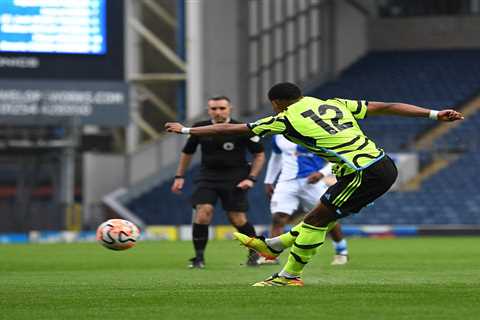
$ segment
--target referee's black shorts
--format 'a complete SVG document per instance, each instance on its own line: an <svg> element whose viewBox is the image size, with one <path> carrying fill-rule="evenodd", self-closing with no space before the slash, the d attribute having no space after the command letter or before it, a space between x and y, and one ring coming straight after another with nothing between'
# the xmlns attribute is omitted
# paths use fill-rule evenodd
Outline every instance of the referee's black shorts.
<svg viewBox="0 0 480 320"><path fill-rule="evenodd" d="M229 213L231 211L246 212L249 208L248 204L247 191L236 187L240 180L233 180L227 181L199 181L192 195L191 199L193 207L200 204L208 204L215 205L218 199L221 199L222 208Z"/></svg>
<svg viewBox="0 0 480 320"><path fill-rule="evenodd" d="M358 212L363 208L388 191L395 181L398 174L396 166L391 158L385 155L382 159L372 165L361 171L356 172L337 179L337 183L328 188L322 197L321 202L336 212L339 219Z"/></svg>

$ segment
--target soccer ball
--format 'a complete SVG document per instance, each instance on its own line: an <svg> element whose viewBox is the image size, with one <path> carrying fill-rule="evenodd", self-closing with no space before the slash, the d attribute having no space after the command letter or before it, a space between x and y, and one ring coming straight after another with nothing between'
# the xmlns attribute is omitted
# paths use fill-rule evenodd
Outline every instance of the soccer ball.
<svg viewBox="0 0 480 320"><path fill-rule="evenodd" d="M104 222L97 228L96 237L97 241L105 247L109 249L116 250L125 250L130 248L134 246L139 237L140 233L139 229L136 225L129 221L121 219L111 219Z"/></svg>

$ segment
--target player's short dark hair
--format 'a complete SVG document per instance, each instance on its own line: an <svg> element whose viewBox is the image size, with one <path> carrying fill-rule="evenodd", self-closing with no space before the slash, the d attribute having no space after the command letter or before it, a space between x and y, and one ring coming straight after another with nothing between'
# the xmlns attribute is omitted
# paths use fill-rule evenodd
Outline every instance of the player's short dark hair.
<svg viewBox="0 0 480 320"><path fill-rule="evenodd" d="M223 95L219 95L217 96L213 96L208 98L209 101L212 100L216 101L221 100L225 100L229 102L230 104L231 102L231 101L227 96Z"/></svg>
<svg viewBox="0 0 480 320"><path fill-rule="evenodd" d="M288 82L281 82L283 83L278 83L271 87L269 91L268 92L268 97L270 101L277 100L295 100L303 96L301 89L296 85L292 83Z"/></svg>

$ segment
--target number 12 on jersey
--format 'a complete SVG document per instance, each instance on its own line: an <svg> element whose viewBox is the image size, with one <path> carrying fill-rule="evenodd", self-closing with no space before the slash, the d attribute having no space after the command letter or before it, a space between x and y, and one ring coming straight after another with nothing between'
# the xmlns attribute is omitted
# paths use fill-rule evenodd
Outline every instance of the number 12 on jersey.
<svg viewBox="0 0 480 320"><path fill-rule="evenodd" d="M311 110L304 111L300 114L305 118L311 118L315 123L321 127L327 132L332 135L336 134L336 133L349 128L353 127L353 122L338 123L343 117L343 113L338 107L330 105L320 105L318 108L318 114L321 116L327 113L328 110L332 110L335 111L335 117L330 120L333 126L329 125L325 120L323 120L316 114Z"/></svg>

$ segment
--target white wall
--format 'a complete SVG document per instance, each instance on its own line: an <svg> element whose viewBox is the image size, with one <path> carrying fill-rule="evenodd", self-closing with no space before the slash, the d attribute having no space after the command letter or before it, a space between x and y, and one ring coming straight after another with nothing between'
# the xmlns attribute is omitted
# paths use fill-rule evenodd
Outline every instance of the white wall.
<svg viewBox="0 0 480 320"><path fill-rule="evenodd" d="M153 143L144 146L128 156L126 167L129 174L127 179L128 183L128 186L137 184L147 179L161 175L162 168L176 166L182 149L185 142L188 137L187 135L168 135L162 139ZM174 176L170 172L167 177Z"/></svg>
<svg viewBox="0 0 480 320"><path fill-rule="evenodd" d="M244 100L240 93L243 86L242 80L245 64L243 60L247 54L241 47L241 36L245 29L241 27L247 11L246 2L235 0L209 0L207 1L195 1L187 2L187 14L188 22L187 46L189 61L189 80L188 89L190 90L187 109L187 117L190 119L204 115L206 116L206 100L213 95L226 95L230 97L235 106L241 107ZM239 110L234 110L235 115Z"/></svg>
<svg viewBox="0 0 480 320"><path fill-rule="evenodd" d="M335 53L334 51L335 73L340 72L362 56L368 52L368 21L369 17L352 6L345 1L341 0L339 1L335 1L335 11L334 28L335 32L334 37Z"/></svg>
<svg viewBox="0 0 480 320"><path fill-rule="evenodd" d="M125 182L125 157L121 155L97 154L88 152L83 154L83 174L82 178L83 182L83 188L82 192L83 196L83 223L89 225L95 221L95 215L99 212L95 209L101 201L102 197L108 193L113 191L121 186L124 186Z"/></svg>
<svg viewBox="0 0 480 320"><path fill-rule="evenodd" d="M186 1L186 49L187 67L186 94L187 98L186 111L186 115L187 119L191 119L200 115L203 111L199 103L203 98L203 22L203 3L199 1Z"/></svg>

